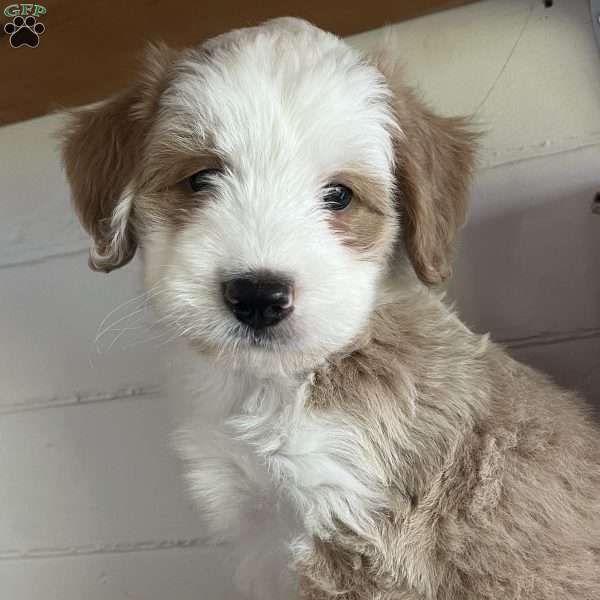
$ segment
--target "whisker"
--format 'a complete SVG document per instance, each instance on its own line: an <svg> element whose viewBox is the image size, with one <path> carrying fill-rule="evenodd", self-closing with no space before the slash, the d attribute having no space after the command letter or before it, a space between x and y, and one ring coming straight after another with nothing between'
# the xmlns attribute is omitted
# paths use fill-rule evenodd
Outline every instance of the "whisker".
<svg viewBox="0 0 600 600"><path fill-rule="evenodd" d="M154 298L158 295L166 291L161 285L160 281L148 290L122 303L110 311L102 321L98 328L94 342L97 354L102 354L103 351L100 344L105 335L115 332L117 335L113 338L108 347L105 351L110 351L126 331L132 331L142 329L148 325L144 323L136 326L130 325L120 330L117 326L121 323L136 319L139 320L138 315L144 314L148 308L150 300ZM136 303L133 310L125 315L109 323L109 319L125 307L133 303Z"/></svg>
<svg viewBox="0 0 600 600"><path fill-rule="evenodd" d="M111 310L104 318L98 326L98 331L102 328L110 317L116 312L122 308L133 302L135 302L141 299L145 296L151 293L160 283L159 281L156 285L151 288L120 304Z"/></svg>
<svg viewBox="0 0 600 600"><path fill-rule="evenodd" d="M113 329L124 321L129 319L142 312L146 310L146 307L141 307L127 314L122 317L111 323L100 332L96 335L95 342L96 344L100 341L105 334L115 330Z"/></svg>

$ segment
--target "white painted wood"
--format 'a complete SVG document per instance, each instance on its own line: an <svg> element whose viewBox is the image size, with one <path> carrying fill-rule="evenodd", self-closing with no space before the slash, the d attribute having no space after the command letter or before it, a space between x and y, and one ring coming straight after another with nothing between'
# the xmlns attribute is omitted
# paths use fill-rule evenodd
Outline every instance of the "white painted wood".
<svg viewBox="0 0 600 600"><path fill-rule="evenodd" d="M103 319L116 307L138 295L141 290L136 264L108 276L89 271L84 253L0 270L0 329L4 343L0 343L0 412L36 405L71 403L86 399L89 395L126 393L154 386L157 381L157 359L164 336L155 339L160 334L149 327L145 311L108 329L96 345L95 338ZM133 311L140 303L132 302L115 312L106 322L106 326ZM115 339L125 327L131 327L112 345Z"/></svg>
<svg viewBox="0 0 600 600"><path fill-rule="evenodd" d="M600 143L600 82L599 55L592 31L588 0L555 0L551 8L546 8L542 0L487 0L392 26L387 44L404 61L406 74L418 86L432 106L446 114L474 114L486 133L483 143L483 164L493 165ZM361 48L372 47L381 42L381 29L350 38Z"/></svg>
<svg viewBox="0 0 600 600"><path fill-rule="evenodd" d="M227 568L227 558L221 551L193 549L108 554L77 557L15 561L0 561L1 598L8 600L242 600L234 591Z"/></svg>
<svg viewBox="0 0 600 600"><path fill-rule="evenodd" d="M81 251L88 248L88 241L69 209L69 200L66 181L60 164L56 134L61 118L57 116L50 116L0 128L0 180L3 184L1 192L2 219L0 219L0 267L60 254Z"/></svg>
<svg viewBox="0 0 600 600"><path fill-rule="evenodd" d="M576 333L596 328L600 337L600 216L592 215L591 206L594 195L600 190L600 145L557 155L528 160L484 170L477 179L469 222L464 230L451 290L464 318L474 329L482 332L491 331L495 338L506 340L540 335Z"/></svg>
<svg viewBox="0 0 600 600"><path fill-rule="evenodd" d="M185 495L178 464L168 449L171 407L155 393L164 338L148 328L145 311L123 320L135 303L120 305L141 293L139 263L106 276L87 270L87 240L70 211L66 186L53 137L61 118L52 116L0 129L0 449L0 566L1 596L16 600L166 600L235 599L229 580L227 560L219 549L202 549L203 528ZM448 114L478 112L477 119L488 132L482 147L484 170L480 173L451 291L465 320L475 329L507 342L514 356L547 371L561 383L580 390L600 403L600 217L591 215L590 204L600 185L600 59L590 29L586 0L556 0L551 10L534 0L492 0L393 26L389 43L405 61L407 73L436 109ZM98 354L94 339L105 316L117 307L108 322L116 322L100 339ZM355 37L352 42L362 47L374 45L381 31Z"/></svg>
<svg viewBox="0 0 600 600"><path fill-rule="evenodd" d="M600 337L591 337L545 344L537 343L533 345L517 344L509 348L509 352L518 360L547 373L558 383L568 388L579 391L600 414Z"/></svg>
<svg viewBox="0 0 600 600"><path fill-rule="evenodd" d="M172 546L204 537L201 520L184 493L185 486L169 442L172 426L168 402L157 396L145 396L119 401L92 403L74 407L63 407L5 415L0 418L0 471L2 478L0 489L0 558L76 553L88 547L98 550L116 545L133 549L138 544L151 547L166 542Z"/></svg>

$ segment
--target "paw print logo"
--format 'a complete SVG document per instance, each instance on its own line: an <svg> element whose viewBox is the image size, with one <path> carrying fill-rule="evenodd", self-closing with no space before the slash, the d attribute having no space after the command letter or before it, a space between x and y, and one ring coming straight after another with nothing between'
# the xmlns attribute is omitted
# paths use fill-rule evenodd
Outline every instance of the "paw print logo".
<svg viewBox="0 0 600 600"><path fill-rule="evenodd" d="M24 19L20 16L14 17L12 22L4 24L4 30L10 37L10 44L13 48L17 48L21 46L27 46L35 49L39 44L39 37L45 30L45 26L31 15Z"/></svg>

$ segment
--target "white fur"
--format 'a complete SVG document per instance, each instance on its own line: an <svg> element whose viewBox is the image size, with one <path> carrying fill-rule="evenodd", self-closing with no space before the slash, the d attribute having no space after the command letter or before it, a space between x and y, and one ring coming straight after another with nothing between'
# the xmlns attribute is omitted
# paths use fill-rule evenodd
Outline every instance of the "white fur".
<svg viewBox="0 0 600 600"><path fill-rule="evenodd" d="M124 241L125 239L135 195L131 185L128 185L121 196L116 205L111 216L110 225L111 236L107 247L104 252L100 251L96 245L93 245L90 250L90 257L93 262L101 264L108 259L113 260L120 260L123 250L126 245Z"/></svg>
<svg viewBox="0 0 600 600"><path fill-rule="evenodd" d="M287 379L259 379L240 372L232 372L190 356L194 371L187 380L187 389L194 388L194 415L176 434L176 447L189 464L187 476L192 494L201 503L207 525L215 540L231 542L233 569L239 587L251 597L260 599L291 598L294 591L293 562L311 541L312 534L326 540L335 519L368 536L369 513L377 502L381 502L381 487L384 476L367 457L362 433L346 415L338 414L317 418L305 412L304 403L309 381L295 383Z"/></svg>
<svg viewBox="0 0 600 600"><path fill-rule="evenodd" d="M321 191L343 169L358 169L391 194L393 187L392 117L382 76L337 38L295 19L222 36L208 45L210 60L194 51L184 55L174 80L161 99L160 112L151 134L148 155L160 154L166 143L189 156L209 144L226 165L209 201L195 212L183 229L175 231L168 224L150 223L142 238L148 288L160 291L153 298L163 320L202 354L191 353L191 375L172 377L195 406L195 415L179 432L176 446L189 463L188 481L215 539L231 543L239 585L253 598L291 598L295 585L290 569L295 553L305 552L314 534L326 539L335 519L367 535L370 513L380 499L384 476L367 457L362 433L347 414L316 416L304 407L312 369L359 334L372 310L383 266L344 244L327 221ZM226 307L220 294L223 277L264 268L290 276L295 286L294 313L277 327L278 337L262 347L251 346L241 334L241 326Z"/></svg>

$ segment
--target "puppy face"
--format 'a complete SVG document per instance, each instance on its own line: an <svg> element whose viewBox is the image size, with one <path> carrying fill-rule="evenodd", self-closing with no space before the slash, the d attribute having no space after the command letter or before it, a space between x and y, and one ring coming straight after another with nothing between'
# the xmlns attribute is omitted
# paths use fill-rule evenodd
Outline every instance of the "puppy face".
<svg viewBox="0 0 600 600"><path fill-rule="evenodd" d="M66 133L65 160L81 220L95 238L91 266L106 271L129 261L138 245L143 253L147 286L155 291L157 312L198 350L263 371L292 371L314 365L350 342L364 326L374 306L379 283L402 251L408 253L421 279L431 284L445 277L449 243L463 215L464 197L471 165L470 140L461 123L440 119L427 112L407 89L401 88L393 68L358 55L334 36L296 19L280 19L256 28L240 30L213 39L200 48L176 54L161 47L149 53L139 83L97 109L76 113ZM397 249L400 228L404 237L403 249Z"/></svg>

